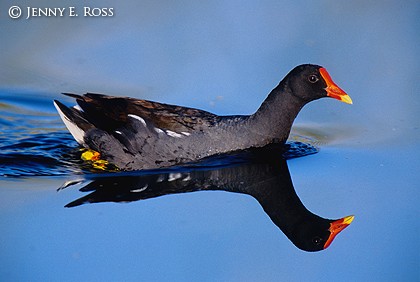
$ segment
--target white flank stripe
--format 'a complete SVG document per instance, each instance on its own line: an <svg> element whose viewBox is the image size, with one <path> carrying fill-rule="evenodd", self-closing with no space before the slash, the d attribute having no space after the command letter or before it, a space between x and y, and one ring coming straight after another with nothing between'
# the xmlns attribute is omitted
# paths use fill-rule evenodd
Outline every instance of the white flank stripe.
<svg viewBox="0 0 420 282"><path fill-rule="evenodd" d="M168 130L166 130L166 132L169 136L179 138L183 137L182 136L181 134Z"/></svg>
<svg viewBox="0 0 420 282"><path fill-rule="evenodd" d="M189 174L181 181L188 181L192 179L190 175Z"/></svg>
<svg viewBox="0 0 420 282"><path fill-rule="evenodd" d="M85 132L81 129L66 116L64 114L55 102L54 101L54 105L58 112L62 120L66 126L69 131L77 142L82 145L86 145L85 144L84 140Z"/></svg>
<svg viewBox="0 0 420 282"><path fill-rule="evenodd" d="M181 132L182 134L186 136L190 136L191 134L188 132Z"/></svg>
<svg viewBox="0 0 420 282"><path fill-rule="evenodd" d="M162 129L158 128L154 128L154 130L158 133L164 133L164 131Z"/></svg>
<svg viewBox="0 0 420 282"><path fill-rule="evenodd" d="M170 173L168 178L168 182L169 182L173 181L182 177L181 173Z"/></svg>
<svg viewBox="0 0 420 282"><path fill-rule="evenodd" d="M140 121L145 127L146 125L146 123L144 119L136 115L130 114L128 114L128 116L135 119Z"/></svg>
<svg viewBox="0 0 420 282"><path fill-rule="evenodd" d="M122 132L116 130L115 133L122 135Z"/></svg>
<svg viewBox="0 0 420 282"><path fill-rule="evenodd" d="M144 187L137 189L133 189L129 191L131 192L137 193L145 191L148 187L148 184L147 183Z"/></svg>

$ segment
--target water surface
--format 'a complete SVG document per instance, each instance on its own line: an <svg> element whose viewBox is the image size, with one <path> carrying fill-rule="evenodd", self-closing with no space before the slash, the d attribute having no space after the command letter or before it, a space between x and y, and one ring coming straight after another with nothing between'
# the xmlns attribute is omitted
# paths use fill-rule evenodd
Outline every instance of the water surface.
<svg viewBox="0 0 420 282"><path fill-rule="evenodd" d="M115 6L116 14L112 19L56 18L10 20L3 12L8 10L7 3L0 3L1 41L2 47L0 77L0 144L1 148L0 215L0 279L7 281L75 281L79 280L100 281L207 281L417 281L419 276L418 170L420 166L419 101L416 94L419 46L419 5L416 1L373 3L341 1L281 3L275 0L256 4L240 2L220 3L193 2L189 3L123 2L103 1L97 4ZM330 99L317 101L305 107L296 120L294 132L312 141L321 150L317 154L289 160L288 165L297 195L310 211L327 218L338 218L353 213L356 220L341 233L327 250L315 254L298 250L272 222L254 198L244 194L215 191L175 194L125 204L108 202L64 208L68 203L86 195L75 186L57 191L64 183L96 174L77 160L78 148L54 111L50 100L59 98L70 104L59 92L96 92L137 97L200 108L220 114L249 114L256 110L267 94L290 69L301 63L315 63L325 66L336 83L350 94L355 105L349 106ZM77 1L73 4L82 6L86 3Z"/></svg>

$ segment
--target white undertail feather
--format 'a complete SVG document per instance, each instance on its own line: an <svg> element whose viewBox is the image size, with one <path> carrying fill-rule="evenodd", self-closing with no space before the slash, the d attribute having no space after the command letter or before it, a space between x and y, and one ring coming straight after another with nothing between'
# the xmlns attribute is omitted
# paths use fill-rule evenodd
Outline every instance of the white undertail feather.
<svg viewBox="0 0 420 282"><path fill-rule="evenodd" d="M54 105L58 112L62 120L66 126L69 131L77 142L81 145L85 145L85 144L84 140L85 132L74 123L66 116L64 114L55 102L54 101Z"/></svg>

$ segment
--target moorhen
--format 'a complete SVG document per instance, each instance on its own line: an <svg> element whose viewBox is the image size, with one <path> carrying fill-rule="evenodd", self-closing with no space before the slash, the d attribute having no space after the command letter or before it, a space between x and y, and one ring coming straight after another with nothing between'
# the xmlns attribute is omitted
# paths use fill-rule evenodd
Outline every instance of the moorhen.
<svg viewBox="0 0 420 282"><path fill-rule="evenodd" d="M271 92L256 112L251 115L241 115L221 116L202 110L125 97L118 97L89 93L82 95L63 93L76 99L78 106L70 108L55 100L54 104L67 128L79 144L100 154L100 159L105 160L123 170L136 170L166 167L198 160L212 155L252 148L257 148L272 144L283 144L289 135L293 121L304 105L311 101L325 97L331 97L350 104L353 100L334 83L325 68L317 65L306 64L295 67Z"/></svg>

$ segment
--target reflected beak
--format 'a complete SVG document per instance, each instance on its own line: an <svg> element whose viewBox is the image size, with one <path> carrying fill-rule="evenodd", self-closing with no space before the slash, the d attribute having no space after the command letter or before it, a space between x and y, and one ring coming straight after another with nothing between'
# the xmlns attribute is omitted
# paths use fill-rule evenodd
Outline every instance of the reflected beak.
<svg viewBox="0 0 420 282"><path fill-rule="evenodd" d="M341 101L350 104L352 104L352 100L348 94L347 94L339 87L333 82L329 74L326 70L325 68L320 68L319 71L322 77L325 81L327 85L325 89L327 93L327 96Z"/></svg>
<svg viewBox="0 0 420 282"><path fill-rule="evenodd" d="M348 226L349 226L352 221L353 221L354 217L355 216L351 215L335 221L331 223L330 222L330 226L329 231L330 231L330 235L324 246L324 249L326 249L332 242L337 234L338 234Z"/></svg>

